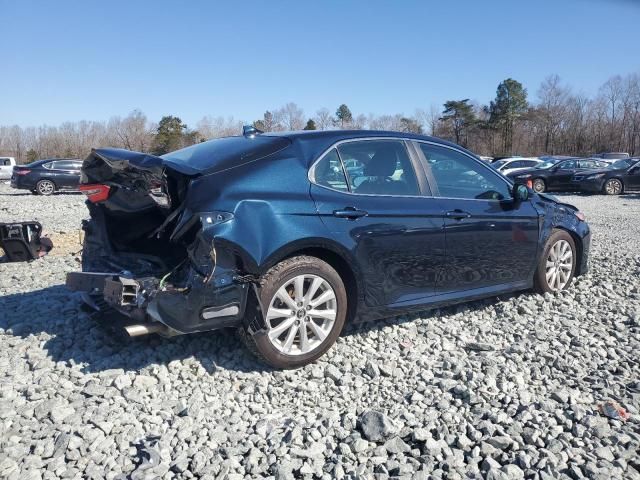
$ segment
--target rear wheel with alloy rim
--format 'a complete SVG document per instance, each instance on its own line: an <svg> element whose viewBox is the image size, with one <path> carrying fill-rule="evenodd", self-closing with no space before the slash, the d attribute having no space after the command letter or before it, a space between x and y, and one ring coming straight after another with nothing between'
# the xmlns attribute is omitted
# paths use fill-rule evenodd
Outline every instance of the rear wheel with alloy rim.
<svg viewBox="0 0 640 480"><path fill-rule="evenodd" d="M40 180L36 185L36 190L38 194L43 195L50 195L54 193L55 191L55 185L52 181L48 180Z"/></svg>
<svg viewBox="0 0 640 480"><path fill-rule="evenodd" d="M621 181L617 179L609 179L604 185L604 192L608 195L617 195L621 194L623 190L623 186Z"/></svg>
<svg viewBox="0 0 640 480"><path fill-rule="evenodd" d="M542 193L545 192L546 188L546 184L544 180L542 179L535 179L532 184L532 187L534 191L538 193Z"/></svg>
<svg viewBox="0 0 640 480"><path fill-rule="evenodd" d="M541 292L556 292L566 289L570 284L575 274L576 262L576 249L574 240L568 232L561 230L556 230L550 237L546 244L544 252L539 261L534 280L536 289Z"/></svg>
<svg viewBox="0 0 640 480"><path fill-rule="evenodd" d="M243 328L240 333L250 350L265 362L278 368L295 368L314 361L328 350L340 334L346 318L347 300L344 285L338 273L327 263L317 258L308 256L299 256L285 260L274 267L262 278L262 286L259 290L261 304L264 311L259 322L263 328L254 333L247 327ZM256 325L256 321L247 323Z"/></svg>

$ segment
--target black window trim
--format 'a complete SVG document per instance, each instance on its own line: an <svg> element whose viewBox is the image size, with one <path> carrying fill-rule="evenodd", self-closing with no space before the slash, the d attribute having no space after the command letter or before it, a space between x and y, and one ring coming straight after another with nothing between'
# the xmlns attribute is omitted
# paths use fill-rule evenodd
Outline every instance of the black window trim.
<svg viewBox="0 0 640 480"><path fill-rule="evenodd" d="M413 139L412 141L418 144L421 143L432 145L448 149L466 156L473 160L485 170L498 179L506 184L510 193L514 184L508 178L500 174L487 164L474 156L459 149L451 146L435 142ZM499 200L493 199L482 199L458 197L448 197L440 196L435 178L429 169L422 167L426 170L429 170L427 177L431 184L432 181L434 186L431 187L434 192L434 197L436 198L448 200L463 200L487 202L502 202L514 200L512 197ZM415 147L421 158L423 165L428 165L428 161L418 146Z"/></svg>
<svg viewBox="0 0 640 480"><path fill-rule="evenodd" d="M426 179L421 179L421 173L424 173L422 166L418 160L416 152L410 146L413 139L402 137L382 137L357 137L341 140L334 143L320 154L316 160L314 160L308 170L308 179L312 184L325 189L343 194L363 196L387 197L402 198L435 198L432 194ZM415 173L420 195L401 195L366 193L360 193L352 192L347 173L341 156L338 147L340 144L362 141L382 141L380 140L401 142L403 144ZM349 191L344 191L318 184L315 179L315 169L317 164L325 158L334 148L338 154Z"/></svg>

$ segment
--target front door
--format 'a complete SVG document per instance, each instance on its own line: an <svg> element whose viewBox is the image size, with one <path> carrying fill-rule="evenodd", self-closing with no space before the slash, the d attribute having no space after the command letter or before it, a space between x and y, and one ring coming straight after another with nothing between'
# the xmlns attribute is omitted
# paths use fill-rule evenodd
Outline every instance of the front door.
<svg viewBox="0 0 640 480"><path fill-rule="evenodd" d="M436 285L436 291L441 294L503 285L528 284L533 276L538 245L538 215L531 202L516 202L512 201L509 183L480 161L456 149L428 143L419 142L417 146L421 154L431 189L444 205L446 246L445 262L443 272Z"/></svg>
<svg viewBox="0 0 640 480"><path fill-rule="evenodd" d="M315 164L312 170L311 196L321 217L331 234L344 245L349 245L363 279L365 303L370 306L419 303L421 299L434 294L436 279L441 268L445 251L442 203L437 199L422 196L424 179L416 176L414 162L404 141L390 139L353 140L337 146ZM354 159L363 165L363 170L355 175L344 168L344 163Z"/></svg>

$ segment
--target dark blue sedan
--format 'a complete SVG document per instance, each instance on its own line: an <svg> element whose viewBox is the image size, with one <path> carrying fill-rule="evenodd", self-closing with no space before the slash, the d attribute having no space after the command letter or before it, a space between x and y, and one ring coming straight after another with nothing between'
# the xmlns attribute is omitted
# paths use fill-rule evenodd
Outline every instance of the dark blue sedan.
<svg viewBox="0 0 640 480"><path fill-rule="evenodd" d="M586 273L591 232L583 216L575 207L511 182L462 147L434 138L394 132L358 131L301 132L264 134L248 127L243 136L215 139L159 157L117 149L95 149L83 164L81 187L87 196L91 219L84 226L83 272L69 274L67 285L89 293L84 298L97 317L122 326L132 336L155 333L167 336L236 327L251 350L269 364L283 368L299 367L316 359L330 348L347 322L373 319L533 288L543 293L567 289L574 277Z"/></svg>
<svg viewBox="0 0 640 480"><path fill-rule="evenodd" d="M58 191L77 191L80 179L80 169L82 164L82 160L72 159L46 159L35 161L26 165L14 167L11 179L11 187L19 189L24 189L40 195L50 195Z"/></svg>

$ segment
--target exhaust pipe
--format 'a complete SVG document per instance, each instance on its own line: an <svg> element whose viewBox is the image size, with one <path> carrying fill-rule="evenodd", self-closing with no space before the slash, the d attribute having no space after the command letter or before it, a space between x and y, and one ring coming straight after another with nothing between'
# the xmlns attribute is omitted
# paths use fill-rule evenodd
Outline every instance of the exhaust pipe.
<svg viewBox="0 0 640 480"><path fill-rule="evenodd" d="M135 337L142 336L154 333L163 333L168 331L168 328L164 325L160 323L149 323L145 324L139 324L129 325L124 328L127 333L130 337Z"/></svg>

